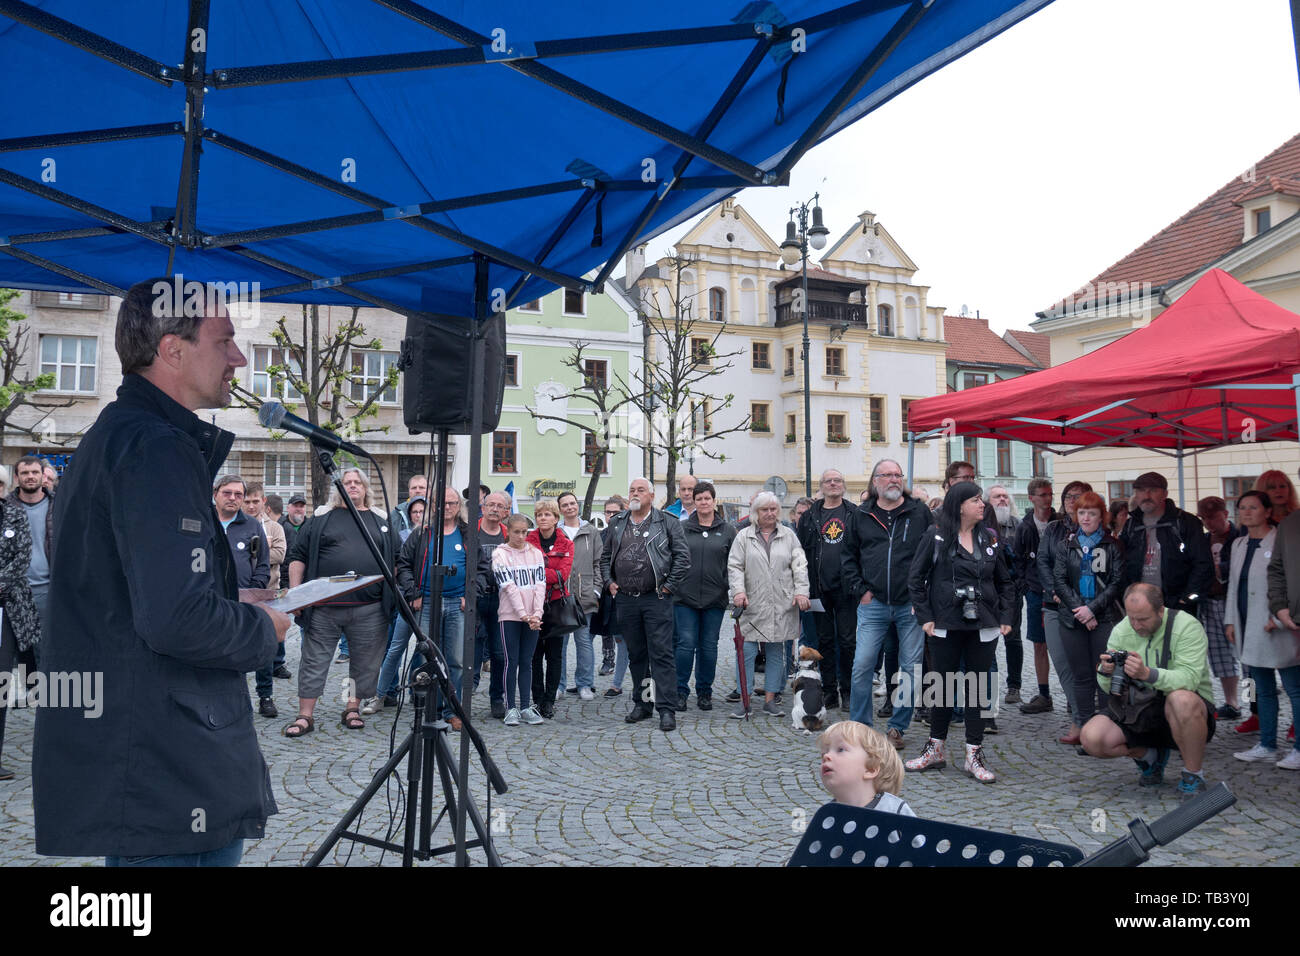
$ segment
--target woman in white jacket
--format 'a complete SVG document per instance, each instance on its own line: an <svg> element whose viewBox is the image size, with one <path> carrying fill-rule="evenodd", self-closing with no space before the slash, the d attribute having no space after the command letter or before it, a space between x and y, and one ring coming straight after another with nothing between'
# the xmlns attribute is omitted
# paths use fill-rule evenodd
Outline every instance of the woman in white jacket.
<svg viewBox="0 0 1300 956"><path fill-rule="evenodd" d="M1236 538L1231 546L1229 579L1225 605L1225 632L1229 640L1237 643L1242 663L1248 667L1257 695L1260 738L1258 745L1233 756L1244 761L1272 761L1281 769L1300 770L1300 749L1293 749L1280 761L1277 754L1278 706L1275 671L1280 673L1284 690L1290 698L1293 714L1300 711L1300 633L1285 626L1269 613L1267 569L1276 541L1277 532L1270 522L1271 501L1263 491L1248 491L1237 500L1237 518L1247 534Z"/></svg>
<svg viewBox="0 0 1300 956"><path fill-rule="evenodd" d="M752 522L737 535L728 555L728 581L732 605L745 610L739 621L744 640L744 663L747 689L754 689L754 667L759 644L777 644L781 654L766 654L764 715L781 718L784 714L774 700L785 681L785 664L784 642L797 639L800 632L799 612L809 609L809 584L807 559L794 532L779 522L780 503L772 493L763 492L756 496L751 507ZM745 713L743 701L730 716L743 719Z"/></svg>

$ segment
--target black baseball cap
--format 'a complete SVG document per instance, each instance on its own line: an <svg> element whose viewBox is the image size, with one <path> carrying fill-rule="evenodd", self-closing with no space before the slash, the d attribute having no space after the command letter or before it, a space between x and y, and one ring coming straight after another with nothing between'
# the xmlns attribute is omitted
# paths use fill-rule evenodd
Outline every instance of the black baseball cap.
<svg viewBox="0 0 1300 956"><path fill-rule="evenodd" d="M303 494L299 493L293 493L288 500L288 504L306 504L306 500Z"/></svg>

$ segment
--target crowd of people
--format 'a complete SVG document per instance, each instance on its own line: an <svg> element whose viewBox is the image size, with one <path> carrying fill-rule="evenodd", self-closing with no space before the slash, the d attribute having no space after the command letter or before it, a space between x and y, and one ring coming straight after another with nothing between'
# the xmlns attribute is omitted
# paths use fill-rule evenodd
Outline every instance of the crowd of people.
<svg viewBox="0 0 1300 956"><path fill-rule="evenodd" d="M800 498L785 516L775 495L759 493L739 521L725 520L712 483L682 475L674 503L660 510L653 484L642 477L604 503L602 522L586 521L574 493L536 503L532 520L515 513L506 494L479 488L478 555L469 556L464 497L448 487L439 530L424 475L409 480L406 500L386 515L377 509L365 472L348 468L341 480L427 634L431 623L435 531L441 535L442 599L438 640L457 688L468 665L475 688L488 677L488 713L511 727L552 719L560 696L594 699L598 677L610 677L604 697L631 696L628 723L657 717L667 732L693 697L699 711L713 710L719 640L731 608L744 643L727 699L732 717L748 716L738 687L754 690L756 714L783 718L797 645L818 651L825 707L869 728L885 720L882 738L901 751L914 721L929 727L908 771L942 768L952 725L964 734L963 772L982 783L996 780L982 748L1003 703L1035 716L1055 711L1048 676L1053 668L1065 693L1068 725L1053 737L1087 755L1133 757L1143 784L1161 783L1171 751L1182 752L1181 790L1203 789L1202 755L1219 722L1240 720L1232 732L1258 740L1234 756L1300 770L1293 727L1280 731L1277 680L1295 709L1300 701L1300 516L1295 487L1283 473L1272 470L1236 502L1236 524L1218 496L1201 499L1195 516L1175 507L1160 473L1142 475L1128 500L1108 503L1085 482L1069 482L1057 501L1047 478L1029 482L1030 509L1017 516L1005 485L979 486L973 465L955 461L946 471L943 499L912 498L900 464L883 459L855 505L838 470L823 473L815 499ZM288 634L301 640L296 715L282 730L291 739L312 733L332 660L348 664L340 724L360 731L369 716L396 705L419 657L410 652L411 631L385 585L377 584L304 611ZM380 571L337 492L313 513L302 493L285 500L237 474L217 477L211 494L240 589L286 588L314 578ZM0 667L39 663L41 620L47 609L56 474L43 459L28 455L14 466L15 488L0 504L0 598L5 602ZM272 681L291 678L281 641L275 659L252 676L259 715L277 718ZM468 576L476 578L476 634L463 635ZM1022 695L1025 639L1032 649L1034 692ZM437 716L455 731L462 723L444 699ZM1133 723L1134 709L1148 696L1160 702ZM1214 704L1211 674L1222 687L1223 704ZM1005 674L999 675L995 649L1003 641ZM1245 715L1243 685L1253 689Z"/></svg>

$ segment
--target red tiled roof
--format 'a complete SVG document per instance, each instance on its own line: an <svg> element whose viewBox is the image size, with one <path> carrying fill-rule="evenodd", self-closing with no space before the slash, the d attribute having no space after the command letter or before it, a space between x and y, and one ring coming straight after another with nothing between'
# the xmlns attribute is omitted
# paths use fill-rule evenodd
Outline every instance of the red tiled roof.
<svg viewBox="0 0 1300 956"><path fill-rule="evenodd" d="M972 317L944 316L944 336L949 345L946 358L953 362L1011 366L1019 368L1036 368L1035 364L990 329L988 320Z"/></svg>
<svg viewBox="0 0 1300 956"><path fill-rule="evenodd" d="M1300 179L1278 176L1268 176L1257 183L1254 187L1236 198L1234 205L1242 205L1260 197L1277 193L1296 197L1300 197Z"/></svg>
<svg viewBox="0 0 1300 956"><path fill-rule="evenodd" d="M1257 188L1261 181L1276 177L1283 181L1293 181L1300 176L1300 137L1300 133L1252 166L1249 178L1236 177L1171 224L1094 278L1089 284L1071 295L1077 306L1090 296L1089 285L1094 290L1107 284L1150 283L1152 287L1163 286L1183 278L1219 259L1243 243L1243 217L1237 202Z"/></svg>
<svg viewBox="0 0 1300 956"><path fill-rule="evenodd" d="M1050 355L1050 336L1046 334L1023 330L1009 330L1003 335L1004 339L1014 339L1014 343L1018 345L1030 354L1040 367L1045 368L1051 366Z"/></svg>

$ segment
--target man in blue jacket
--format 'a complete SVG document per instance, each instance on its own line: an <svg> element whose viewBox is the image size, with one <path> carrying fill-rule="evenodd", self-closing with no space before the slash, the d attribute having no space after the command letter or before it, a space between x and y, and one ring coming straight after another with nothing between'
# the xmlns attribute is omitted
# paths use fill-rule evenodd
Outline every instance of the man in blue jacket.
<svg viewBox="0 0 1300 956"><path fill-rule="evenodd" d="M237 865L245 839L262 837L267 817L277 811L254 729L245 675L269 662L292 620L266 606L240 602L234 564L212 502L211 487L235 437L194 415L195 410L227 406L234 370L245 365L229 318L210 296L204 315L194 316L170 308L170 278L132 286L119 309L115 344L125 377L116 396L84 437L55 500L55 544L44 664L49 671L102 673L102 716L94 720L75 707L40 708L36 717L33 776L37 853L49 855L106 855L107 865Z"/></svg>
<svg viewBox="0 0 1300 956"><path fill-rule="evenodd" d="M217 478L213 494L214 506L228 542L235 569L238 588L268 588L270 572L269 545L260 521L247 515L243 509L248 486L241 476L230 474ZM278 716L278 710L272 698L274 662L256 671L255 687L259 701L258 714L272 719Z"/></svg>

